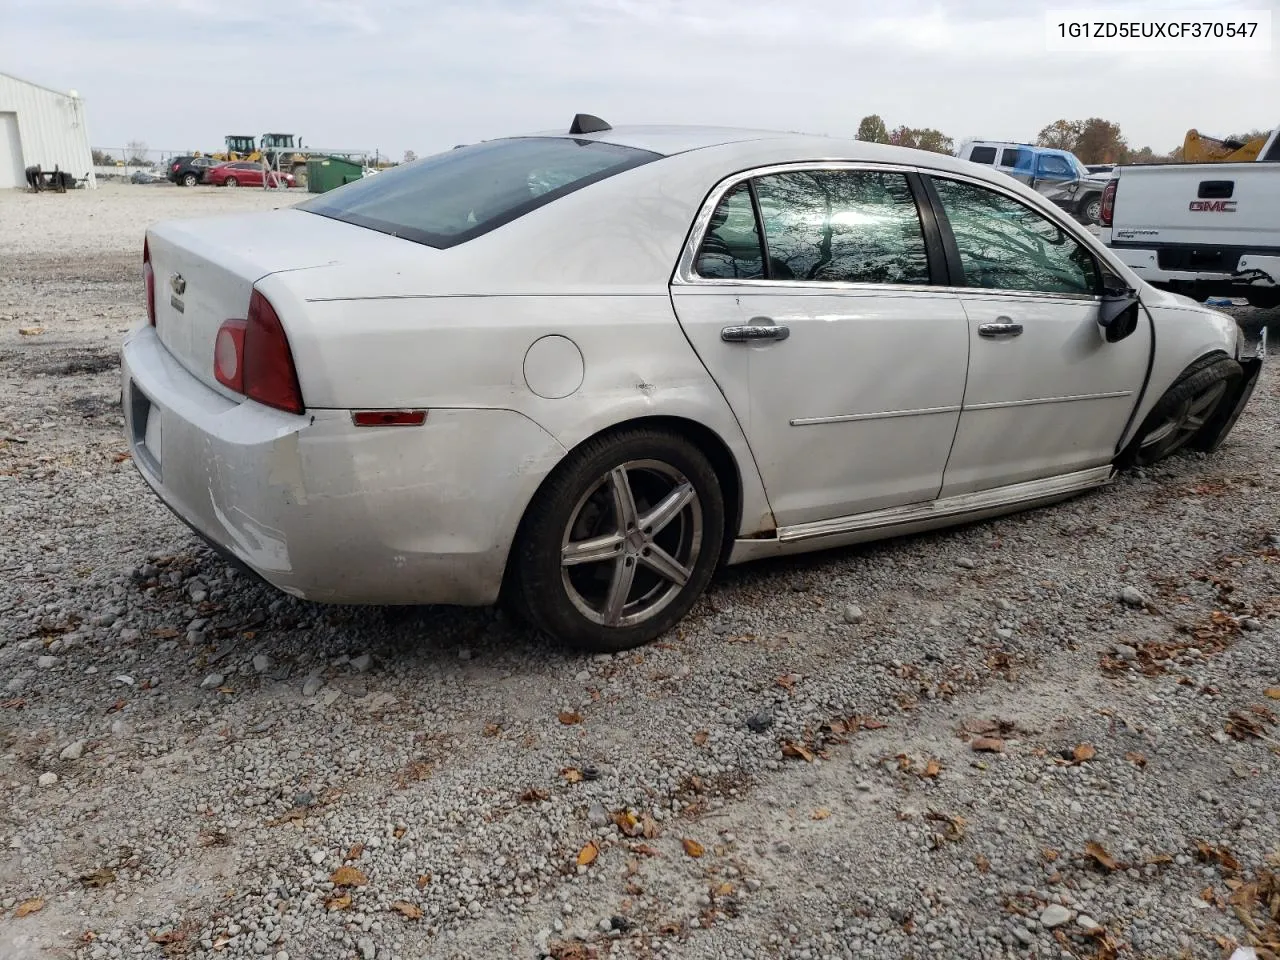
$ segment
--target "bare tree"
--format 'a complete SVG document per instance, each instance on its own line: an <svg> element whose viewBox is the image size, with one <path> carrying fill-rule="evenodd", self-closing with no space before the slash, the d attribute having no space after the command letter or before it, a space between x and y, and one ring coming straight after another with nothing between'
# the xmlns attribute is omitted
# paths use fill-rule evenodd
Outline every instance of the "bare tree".
<svg viewBox="0 0 1280 960"><path fill-rule="evenodd" d="M146 165L148 162L146 156L148 149L146 142L139 140L133 140L126 144L125 150L127 163L135 165Z"/></svg>

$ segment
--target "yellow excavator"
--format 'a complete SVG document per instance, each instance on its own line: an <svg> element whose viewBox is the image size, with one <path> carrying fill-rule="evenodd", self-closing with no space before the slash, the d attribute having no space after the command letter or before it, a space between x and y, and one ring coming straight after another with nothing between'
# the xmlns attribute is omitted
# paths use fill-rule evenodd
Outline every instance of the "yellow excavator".
<svg viewBox="0 0 1280 960"><path fill-rule="evenodd" d="M1245 141L1229 139L1221 140L1203 135L1194 129L1187 131L1184 142L1182 161L1189 163L1231 162L1254 162L1260 154L1267 141L1269 134L1264 134Z"/></svg>
<svg viewBox="0 0 1280 960"><path fill-rule="evenodd" d="M256 145L256 138L252 136L236 135L229 135L225 137L226 150L210 154L211 159L219 162L230 161L259 161L262 155Z"/></svg>

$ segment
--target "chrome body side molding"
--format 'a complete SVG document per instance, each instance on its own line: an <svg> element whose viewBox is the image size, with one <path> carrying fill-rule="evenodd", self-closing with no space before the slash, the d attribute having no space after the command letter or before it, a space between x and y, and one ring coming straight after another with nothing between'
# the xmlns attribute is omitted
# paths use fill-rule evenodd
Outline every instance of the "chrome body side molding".
<svg viewBox="0 0 1280 960"><path fill-rule="evenodd" d="M779 528L772 538L736 539L728 562L734 564L771 556L780 556L910 534L1013 512L1030 506L1055 502L1110 482L1115 469L1109 464L1067 474L946 498L905 505L872 512Z"/></svg>

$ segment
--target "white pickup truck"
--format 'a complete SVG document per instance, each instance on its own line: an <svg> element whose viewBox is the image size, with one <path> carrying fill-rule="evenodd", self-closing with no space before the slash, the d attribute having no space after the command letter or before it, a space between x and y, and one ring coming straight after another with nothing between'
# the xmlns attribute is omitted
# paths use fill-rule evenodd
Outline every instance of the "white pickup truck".
<svg viewBox="0 0 1280 960"><path fill-rule="evenodd" d="M1257 307L1280 307L1280 130L1276 128L1254 163L1153 164L1116 167L1103 193L1100 221L1102 241L1139 275L1152 284L1202 300L1210 296L1243 297Z"/></svg>

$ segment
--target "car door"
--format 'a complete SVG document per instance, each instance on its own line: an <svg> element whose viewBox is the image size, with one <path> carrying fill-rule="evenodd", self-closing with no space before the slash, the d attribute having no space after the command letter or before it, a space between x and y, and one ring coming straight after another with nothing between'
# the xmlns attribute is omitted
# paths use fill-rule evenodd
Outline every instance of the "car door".
<svg viewBox="0 0 1280 960"><path fill-rule="evenodd" d="M969 325L969 372L958 429L941 494L946 497L1108 465L1145 383L1150 356L1151 328L1144 321L1127 339L1108 344L1098 323L1103 265L1060 221L992 185L936 174L928 179L937 201L937 215Z"/></svg>
<svg viewBox="0 0 1280 960"><path fill-rule="evenodd" d="M673 303L682 327L743 426L779 527L812 523L936 497L963 399L967 344L966 318L955 293L946 289L942 249L930 208L917 209L918 180L908 170L830 164L819 167L785 167L739 176L715 191L700 217L672 286Z"/></svg>

